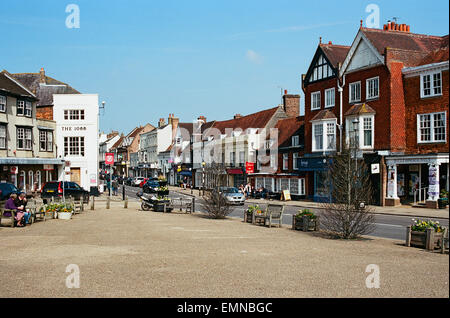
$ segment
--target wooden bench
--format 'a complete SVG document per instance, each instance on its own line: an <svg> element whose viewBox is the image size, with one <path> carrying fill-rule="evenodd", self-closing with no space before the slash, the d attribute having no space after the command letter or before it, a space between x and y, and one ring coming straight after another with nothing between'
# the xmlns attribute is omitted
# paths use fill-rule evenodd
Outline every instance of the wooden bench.
<svg viewBox="0 0 450 318"><path fill-rule="evenodd" d="M259 214L254 214L253 219L253 223L256 224L261 224L265 226L267 222L269 226L269 229L272 225L273 221L277 221L278 219L278 226L282 228L282 218L284 210L284 205L268 204L266 210L263 214L257 215Z"/></svg>
<svg viewBox="0 0 450 318"><path fill-rule="evenodd" d="M15 218L16 210L14 210L4 209L4 203L2 207L0 207L0 226L1 224L3 219L11 220L10 221L10 226L13 227L15 226ZM5 213L7 213L11 215L9 216L5 215Z"/></svg>

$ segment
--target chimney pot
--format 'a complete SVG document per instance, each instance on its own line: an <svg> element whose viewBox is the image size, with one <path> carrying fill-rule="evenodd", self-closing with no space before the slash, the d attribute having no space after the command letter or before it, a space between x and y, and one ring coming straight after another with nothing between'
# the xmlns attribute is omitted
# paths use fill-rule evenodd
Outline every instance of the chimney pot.
<svg viewBox="0 0 450 318"><path fill-rule="evenodd" d="M284 94L287 95L288 91L286 90L284 90Z"/></svg>
<svg viewBox="0 0 450 318"><path fill-rule="evenodd" d="M41 67L40 72L40 83L44 83L44 84L46 83L45 78L45 71L43 67Z"/></svg>
<svg viewBox="0 0 450 318"><path fill-rule="evenodd" d="M406 25L406 32L410 32L410 26L408 25Z"/></svg>
<svg viewBox="0 0 450 318"><path fill-rule="evenodd" d="M332 45L332 41L328 41L330 42L327 44Z"/></svg>

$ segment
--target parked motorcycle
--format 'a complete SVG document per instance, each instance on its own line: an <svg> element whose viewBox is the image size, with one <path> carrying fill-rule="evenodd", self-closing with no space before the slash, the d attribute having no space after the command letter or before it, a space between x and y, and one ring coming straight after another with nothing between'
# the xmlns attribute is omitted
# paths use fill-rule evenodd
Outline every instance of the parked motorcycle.
<svg viewBox="0 0 450 318"><path fill-rule="evenodd" d="M146 198L148 197L144 196L142 190L141 192L137 192L136 195L140 198L141 204L141 209L144 211L148 211L153 208L153 202L151 198Z"/></svg>

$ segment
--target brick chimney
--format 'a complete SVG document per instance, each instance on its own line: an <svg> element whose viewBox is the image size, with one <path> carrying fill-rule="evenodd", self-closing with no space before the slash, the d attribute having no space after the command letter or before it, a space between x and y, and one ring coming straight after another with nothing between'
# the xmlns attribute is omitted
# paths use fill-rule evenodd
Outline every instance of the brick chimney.
<svg viewBox="0 0 450 318"><path fill-rule="evenodd" d="M242 115L240 114L235 114L234 117L234 119L238 119L242 117Z"/></svg>
<svg viewBox="0 0 450 318"><path fill-rule="evenodd" d="M410 26L405 24L397 24L393 21L391 22L386 23L388 24L383 25L383 30L386 31L398 31L403 32L410 33Z"/></svg>
<svg viewBox="0 0 450 318"><path fill-rule="evenodd" d="M158 128L159 128L165 125L165 119L164 118L160 118L158 124Z"/></svg>
<svg viewBox="0 0 450 318"><path fill-rule="evenodd" d="M39 82L44 84L46 83L45 76L45 71L43 67L40 70L40 80Z"/></svg>
<svg viewBox="0 0 450 318"><path fill-rule="evenodd" d="M288 94L286 89L284 92L283 101L283 109L289 117L298 117L300 113L300 95Z"/></svg>

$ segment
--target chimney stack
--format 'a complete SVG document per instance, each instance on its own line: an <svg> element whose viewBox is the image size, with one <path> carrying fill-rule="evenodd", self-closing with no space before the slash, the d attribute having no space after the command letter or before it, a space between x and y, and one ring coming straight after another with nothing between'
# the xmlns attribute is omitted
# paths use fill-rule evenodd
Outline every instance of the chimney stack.
<svg viewBox="0 0 450 318"><path fill-rule="evenodd" d="M234 119L238 119L242 117L242 115L240 114L235 114L234 117Z"/></svg>
<svg viewBox="0 0 450 318"><path fill-rule="evenodd" d="M160 118L158 124L158 128L159 128L165 125L165 119L164 118Z"/></svg>
<svg viewBox="0 0 450 318"><path fill-rule="evenodd" d="M287 94L287 90L285 90L285 93L283 97L283 109L289 117L298 117L300 113L300 95L294 94Z"/></svg>
<svg viewBox="0 0 450 318"><path fill-rule="evenodd" d="M46 83L45 76L45 71L43 67L40 70L40 83L46 84L44 83Z"/></svg>
<svg viewBox="0 0 450 318"><path fill-rule="evenodd" d="M392 21L393 22L388 22L387 24L383 25L383 30L386 31L396 31L408 33L410 32L410 26L405 24L396 24L396 23Z"/></svg>
<svg viewBox="0 0 450 318"><path fill-rule="evenodd" d="M203 121L203 123L206 123L206 117L202 115L200 116L199 116L197 120L199 121Z"/></svg>

